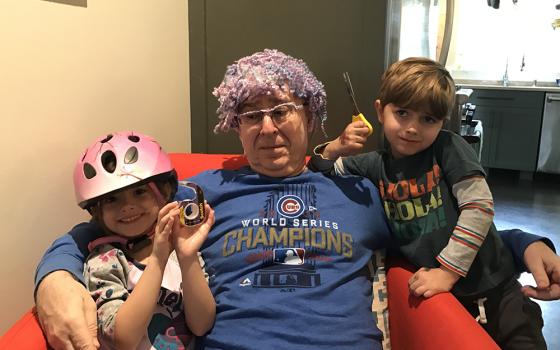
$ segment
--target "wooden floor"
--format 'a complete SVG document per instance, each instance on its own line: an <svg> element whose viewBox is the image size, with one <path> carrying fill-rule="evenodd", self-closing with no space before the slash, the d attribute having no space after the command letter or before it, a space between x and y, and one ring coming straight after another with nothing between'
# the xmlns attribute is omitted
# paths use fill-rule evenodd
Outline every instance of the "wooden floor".
<svg viewBox="0 0 560 350"><path fill-rule="evenodd" d="M518 228L533 233L548 237L553 241L558 251L560 252L560 175L535 174L532 181L520 179L519 173L515 172L491 169L489 173L488 180L493 194L495 205L495 223L498 229ZM537 301L541 306L545 323L543 331L549 349L560 349L560 301L544 302ZM520 281L524 284L535 284L529 274L522 274ZM521 177L528 178L525 173Z"/></svg>

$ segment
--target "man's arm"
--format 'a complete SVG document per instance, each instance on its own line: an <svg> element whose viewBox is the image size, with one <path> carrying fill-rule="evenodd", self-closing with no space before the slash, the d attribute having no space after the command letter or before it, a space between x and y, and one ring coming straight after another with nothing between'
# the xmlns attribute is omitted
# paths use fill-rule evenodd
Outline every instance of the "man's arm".
<svg viewBox="0 0 560 350"><path fill-rule="evenodd" d="M556 251L554 245L550 239L523 231L519 229L511 229L507 230L502 230L498 231L503 241L511 251L516 265L516 270L518 273L530 271L525 263L525 259L524 255L527 249L531 244L539 241L545 244L554 254Z"/></svg>
<svg viewBox="0 0 560 350"><path fill-rule="evenodd" d="M519 272L528 271L532 273L538 287L524 286L522 290L525 295L534 298L544 300L553 300L560 299L560 257L555 252L554 246L549 239L524 232L518 229L499 231L504 243L511 249Z"/></svg>
<svg viewBox="0 0 560 350"><path fill-rule="evenodd" d="M41 282L36 290L36 308L39 321L49 344L55 349L89 349L96 349L100 347L97 338L97 318L96 305L83 285L74 279L72 275L66 271L59 270L48 274Z"/></svg>
<svg viewBox="0 0 560 350"><path fill-rule="evenodd" d="M59 270L63 270L67 271L71 274L79 281L83 283L83 265L88 252L87 247L88 243L101 236L102 232L101 228L95 223L81 223L76 226L68 233L58 238L47 250L43 256L37 267L35 277L35 291L44 277L53 272Z"/></svg>
<svg viewBox="0 0 560 350"><path fill-rule="evenodd" d="M92 223L83 223L76 226L67 234L56 240L51 247L47 250L37 268L35 276L35 298L38 318L50 345L56 349L98 349L96 306L83 284L83 265L87 250L87 244L102 234L101 228Z"/></svg>

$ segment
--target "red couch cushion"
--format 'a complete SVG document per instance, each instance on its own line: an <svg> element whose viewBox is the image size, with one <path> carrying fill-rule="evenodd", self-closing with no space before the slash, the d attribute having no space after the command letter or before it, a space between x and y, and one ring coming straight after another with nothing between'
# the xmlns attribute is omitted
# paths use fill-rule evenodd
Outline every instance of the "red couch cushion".
<svg viewBox="0 0 560 350"><path fill-rule="evenodd" d="M14 324L11 327L0 339L0 350L40 350L47 349L47 344L44 335L37 319L33 308L26 313Z"/></svg>

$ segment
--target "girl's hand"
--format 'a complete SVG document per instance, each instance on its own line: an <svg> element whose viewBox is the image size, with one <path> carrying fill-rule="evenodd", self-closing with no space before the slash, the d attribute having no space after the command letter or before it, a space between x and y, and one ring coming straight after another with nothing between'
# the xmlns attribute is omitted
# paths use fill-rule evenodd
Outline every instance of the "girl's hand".
<svg viewBox="0 0 560 350"><path fill-rule="evenodd" d="M322 156L327 159L334 160L339 157L353 155L359 153L363 148L368 137L369 129L363 121L356 121L347 125L347 126L338 138L333 141L326 146Z"/></svg>
<svg viewBox="0 0 560 350"><path fill-rule="evenodd" d="M159 212L154 234L153 241L152 256L154 256L161 262L166 262L173 248L171 240L171 235L173 230L174 224L178 219L179 207L177 202L173 202L164 206Z"/></svg>
<svg viewBox="0 0 560 350"><path fill-rule="evenodd" d="M203 223L193 226L185 226L181 224L178 216L175 220L172 237L174 246L179 259L184 258L197 258L197 254L207 237L209 232L215 221L214 211L207 202L205 205L206 219Z"/></svg>

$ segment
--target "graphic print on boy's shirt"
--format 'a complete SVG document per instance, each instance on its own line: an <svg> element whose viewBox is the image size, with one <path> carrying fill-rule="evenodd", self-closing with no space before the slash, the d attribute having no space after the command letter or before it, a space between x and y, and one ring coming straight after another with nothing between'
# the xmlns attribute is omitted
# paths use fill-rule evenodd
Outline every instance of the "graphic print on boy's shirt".
<svg viewBox="0 0 560 350"><path fill-rule="evenodd" d="M402 245L413 241L425 233L432 232L445 227L448 225L442 198L442 192L440 187L441 171L440 167L435 163L432 168L417 179L403 179L395 182L379 180L379 189L382 199L385 212L393 231L394 235Z"/></svg>
<svg viewBox="0 0 560 350"><path fill-rule="evenodd" d="M321 261L332 262L334 254L351 260L353 252L353 239L351 234L341 231L340 223L321 217L320 207L316 200L316 188L309 184L294 184L285 186L268 194L261 208L254 216L241 218L239 228L225 234L223 238L222 253L223 257L254 250L246 256L245 262L249 264L261 261L262 267L251 276L246 277L238 284L243 287L249 286L263 288L312 288L321 284L321 277L316 268L316 264Z"/></svg>

